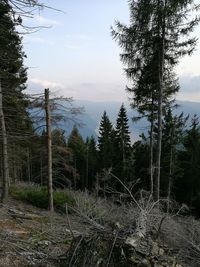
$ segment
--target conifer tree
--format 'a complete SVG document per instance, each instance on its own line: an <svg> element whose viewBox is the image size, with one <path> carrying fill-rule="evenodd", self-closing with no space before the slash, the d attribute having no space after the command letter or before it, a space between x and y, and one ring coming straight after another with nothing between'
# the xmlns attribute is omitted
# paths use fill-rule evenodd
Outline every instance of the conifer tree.
<svg viewBox="0 0 200 267"><path fill-rule="evenodd" d="M71 182L68 177L73 173L73 166L71 161L70 160L71 156L71 152L69 148L67 146L65 135L65 131L60 129L54 129L52 132L52 159L53 167L52 165L53 177L53 183L56 187L60 187L62 188L67 186L69 187L71 186Z"/></svg>
<svg viewBox="0 0 200 267"><path fill-rule="evenodd" d="M106 113L106 111L104 111L100 124L98 140L99 160L99 168L102 169L106 169L112 167L113 151L113 131L112 124L109 119L109 118Z"/></svg>
<svg viewBox="0 0 200 267"><path fill-rule="evenodd" d="M149 167L149 144L147 140L143 134L141 137L141 140L135 142L132 147L133 151L133 168L134 172L133 174L134 180L138 180L139 181L138 186L137 188L133 188L137 191L138 188L150 191L150 187L148 171Z"/></svg>
<svg viewBox="0 0 200 267"><path fill-rule="evenodd" d="M21 158L22 160L27 152L27 143L25 140L21 140L22 135L26 136L32 133L32 127L30 119L27 110L28 102L25 98L23 92L25 85L27 77L26 69L23 64L23 60L25 55L22 49L21 39L15 27L21 23L21 19L13 16L10 5L6 2L0 0L0 25L1 23L0 32L0 76L2 88L3 108L4 113L5 117L5 126L7 134L8 140L8 151L11 155L8 154L10 161L17 161L13 156L13 147L15 147L15 151L20 151ZM12 175L15 176L15 170L13 169ZM7 164L10 170L9 164Z"/></svg>
<svg viewBox="0 0 200 267"><path fill-rule="evenodd" d="M89 138L87 138L86 143L86 174L87 188L91 190L95 183L96 172L97 174L98 161L97 146L95 138L92 136Z"/></svg>
<svg viewBox="0 0 200 267"><path fill-rule="evenodd" d="M116 39L123 50L121 57L122 62L127 66L126 71L127 76L132 82L132 86L126 89L133 94L132 101L133 108L135 106L141 115L151 117L151 124L156 117L158 126L157 145L156 167L155 196L159 200L160 186L160 165L161 155L162 133L162 121L164 104L169 102L179 88L174 72L174 68L177 64L180 57L186 54L191 54L195 47L197 39L188 37L200 20L197 18L186 21L190 13L190 8L194 2L193 0L182 1L154 0L147 1L143 0L136 1L132 0L130 3L130 27L117 22L117 31L112 31L113 37ZM156 112L156 116L153 116L154 109ZM155 106L155 109L151 106Z"/></svg>
<svg viewBox="0 0 200 267"><path fill-rule="evenodd" d="M187 130L183 140L183 147L179 153L179 158L183 173L183 175L176 183L175 193L179 202L188 204L190 207L194 207L198 210L199 206L200 178L199 180L200 166L200 131L199 120L196 114L192 119L191 125L189 129Z"/></svg>
<svg viewBox="0 0 200 267"><path fill-rule="evenodd" d="M169 210L169 205L171 198L171 193L173 190L173 186L175 182L181 175L181 170L179 165L178 154L178 147L181 144L183 136L186 123L188 117L184 117L183 112L179 115L173 115L171 107L167 107L169 108L165 111L163 122L163 136L162 140L163 144L162 143L163 151L161 160L162 166L161 174L162 176L162 180L161 187L162 195L168 199L168 208Z"/></svg>
<svg viewBox="0 0 200 267"><path fill-rule="evenodd" d="M116 153L114 153L115 161L115 169L116 175L120 178L125 182L125 178L126 179L130 178L131 166L131 158L130 160L131 152L131 142L129 129L127 113L124 104L122 104L120 108L116 122L115 134L116 144Z"/></svg>
<svg viewBox="0 0 200 267"><path fill-rule="evenodd" d="M86 175L86 146L82 137L79 132L77 127L75 125L68 139L68 146L71 150L73 159L74 166L73 166L76 171L74 173L74 182L76 188L77 184L79 188L83 189L86 187L86 183L85 179Z"/></svg>

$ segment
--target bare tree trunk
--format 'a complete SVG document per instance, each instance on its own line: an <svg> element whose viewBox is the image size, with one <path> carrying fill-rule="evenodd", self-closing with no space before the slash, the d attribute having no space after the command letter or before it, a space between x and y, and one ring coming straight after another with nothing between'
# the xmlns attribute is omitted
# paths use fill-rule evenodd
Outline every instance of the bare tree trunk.
<svg viewBox="0 0 200 267"><path fill-rule="evenodd" d="M6 200L8 198L9 172L8 154L7 136L7 134L6 130L4 114L3 109L2 91L1 82L1 78L0 81L0 117L1 125L2 137L3 155L3 188L2 201Z"/></svg>
<svg viewBox="0 0 200 267"><path fill-rule="evenodd" d="M86 178L85 189L88 189L88 185L89 175L89 148L87 143L86 152Z"/></svg>
<svg viewBox="0 0 200 267"><path fill-rule="evenodd" d="M48 157L48 199L49 205L48 207L51 212L55 211L54 210L53 199L53 193L52 176L52 146L51 129L51 116L50 111L49 94L49 89L45 89L45 102L46 120L47 138Z"/></svg>
<svg viewBox="0 0 200 267"><path fill-rule="evenodd" d="M14 154L14 151L16 151L15 145L14 143L12 148L13 150L13 183L15 184L16 183L17 175L16 159L16 157Z"/></svg>
<svg viewBox="0 0 200 267"><path fill-rule="evenodd" d="M40 183L42 187L43 185L43 168L42 155L42 151L40 154Z"/></svg>
<svg viewBox="0 0 200 267"><path fill-rule="evenodd" d="M75 157L74 166L73 174L74 178L74 183L75 191L77 188L77 171L76 167L77 169L76 163L76 159Z"/></svg>
<svg viewBox="0 0 200 267"><path fill-rule="evenodd" d="M158 84L159 93L158 100L158 134L157 155L157 173L155 185L155 196L156 200L160 200L160 182L161 162L162 142L162 122L163 110L162 112L163 106L163 95L164 83L163 79L164 71L164 64L165 44L165 13L164 15L165 9L165 0L161 0L160 3L162 10L160 21L161 24L159 28L161 29L161 40L159 48L158 46L159 52L159 60L158 65L159 63Z"/></svg>
<svg viewBox="0 0 200 267"><path fill-rule="evenodd" d="M17 178L17 172L15 160L14 159L13 166L13 182L15 185Z"/></svg>
<svg viewBox="0 0 200 267"><path fill-rule="evenodd" d="M169 211L170 205L171 191L172 179L173 169L172 171L173 165L173 147L171 147L170 152L170 159L169 174L168 188L167 203L167 214Z"/></svg>
<svg viewBox="0 0 200 267"><path fill-rule="evenodd" d="M153 156L154 152L153 154L154 146L154 135L153 137L154 131L154 107L153 94L152 97L152 106L151 117L151 121L150 138L150 184L151 182L150 187L150 191L152 196L154 192L154 169L153 162L154 158Z"/></svg>
<svg viewBox="0 0 200 267"><path fill-rule="evenodd" d="M31 182L31 175L30 160L30 151L28 146L27 149L27 166L28 180L29 185Z"/></svg>

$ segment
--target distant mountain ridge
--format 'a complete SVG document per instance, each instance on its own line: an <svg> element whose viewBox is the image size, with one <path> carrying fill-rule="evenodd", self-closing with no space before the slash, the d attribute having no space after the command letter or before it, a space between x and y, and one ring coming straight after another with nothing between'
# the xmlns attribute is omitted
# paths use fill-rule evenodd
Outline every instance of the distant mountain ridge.
<svg viewBox="0 0 200 267"><path fill-rule="evenodd" d="M82 122L80 127L79 125L79 130L83 138L85 139L89 136L94 136L97 140L98 130L99 124L104 111L105 109L111 121L114 126L121 104L123 103L111 101L107 102L96 102L84 100L74 100L74 106L79 107L84 107L85 111L84 114L78 116L78 121ZM136 123L132 121L132 117L137 116L137 112L132 109L128 103L124 103L126 107L129 120L129 124L131 135L132 141L138 140L140 133L148 131L148 123L144 118ZM180 106L174 111L176 115L184 112L185 116L190 115L191 117L195 114L200 114L200 102L178 101L176 103ZM62 128L66 131L66 135L69 136L74 125L74 122L70 122L63 125L62 124Z"/></svg>

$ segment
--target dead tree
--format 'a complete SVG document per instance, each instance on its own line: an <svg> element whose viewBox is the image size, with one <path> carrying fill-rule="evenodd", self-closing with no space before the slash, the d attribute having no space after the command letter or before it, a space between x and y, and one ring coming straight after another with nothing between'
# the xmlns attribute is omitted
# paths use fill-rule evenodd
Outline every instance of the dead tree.
<svg viewBox="0 0 200 267"><path fill-rule="evenodd" d="M53 194L52 175L52 147L51 128L51 116L49 98L49 89L45 89L45 103L46 121L47 139L48 157L48 196L49 210L52 212L54 210L53 199Z"/></svg>

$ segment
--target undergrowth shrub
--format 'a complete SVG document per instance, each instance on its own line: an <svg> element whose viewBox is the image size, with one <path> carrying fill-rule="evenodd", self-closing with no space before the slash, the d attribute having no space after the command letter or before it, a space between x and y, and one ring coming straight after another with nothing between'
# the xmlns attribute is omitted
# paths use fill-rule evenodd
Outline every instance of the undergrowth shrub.
<svg viewBox="0 0 200 267"><path fill-rule="evenodd" d="M41 208L47 209L48 207L48 193L46 188L44 187L40 187L36 185L29 185L24 184L20 185L16 185L11 187L10 190L10 195L16 199L24 201L33 205L34 206ZM63 191L54 191L53 195L54 199L54 205L56 209L61 211L65 211L65 204L72 205L74 204L74 200L72 195L71 195L69 191Z"/></svg>

